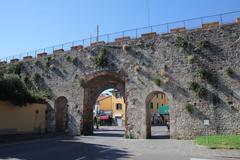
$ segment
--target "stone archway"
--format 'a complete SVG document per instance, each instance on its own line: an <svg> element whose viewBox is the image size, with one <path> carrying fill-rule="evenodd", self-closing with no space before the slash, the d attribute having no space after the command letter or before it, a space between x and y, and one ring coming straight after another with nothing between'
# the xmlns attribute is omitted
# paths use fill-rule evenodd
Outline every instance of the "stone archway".
<svg viewBox="0 0 240 160"><path fill-rule="evenodd" d="M67 128L67 105L68 101L66 97L60 96L62 97L58 97L55 101L54 108L55 106L55 128L56 132L65 132L65 131Z"/></svg>
<svg viewBox="0 0 240 160"><path fill-rule="evenodd" d="M93 112L94 106L99 95L105 90L110 88L114 88L118 90L123 95L124 99L125 103L126 102L125 95L125 81L124 76L121 76L120 74L108 72L101 72L93 74L86 79L86 82L84 86L84 97L83 116L83 129L82 133L85 135L92 135L93 133ZM126 107L126 113L127 111L127 105Z"/></svg>
<svg viewBox="0 0 240 160"><path fill-rule="evenodd" d="M146 104L146 138L152 138L151 123L151 117L150 104L152 100L154 97L155 96L161 94L159 95L163 95L168 98L167 94L161 91L154 91L152 92L147 96L145 104ZM170 116L169 119L170 121ZM170 123L169 124L170 126Z"/></svg>

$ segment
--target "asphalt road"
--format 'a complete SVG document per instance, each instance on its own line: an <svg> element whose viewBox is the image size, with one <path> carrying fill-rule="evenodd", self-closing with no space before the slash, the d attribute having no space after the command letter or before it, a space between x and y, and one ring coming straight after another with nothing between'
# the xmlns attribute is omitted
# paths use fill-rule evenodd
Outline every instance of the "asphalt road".
<svg viewBox="0 0 240 160"><path fill-rule="evenodd" d="M56 138L15 143L7 144L0 144L0 159L25 160L127 160L125 159L143 160L196 160L196 158L219 160L225 159L229 159L233 160L240 159L240 151L232 150L228 151L222 150L210 150L195 145L193 141L188 141L164 139L152 139L148 140L140 139L124 139L123 136L124 131L120 128L113 127L107 128L101 127L99 131L96 131L94 136L87 136L75 137L63 136ZM156 137L167 134L166 128L160 128L159 127L152 129L155 133Z"/></svg>

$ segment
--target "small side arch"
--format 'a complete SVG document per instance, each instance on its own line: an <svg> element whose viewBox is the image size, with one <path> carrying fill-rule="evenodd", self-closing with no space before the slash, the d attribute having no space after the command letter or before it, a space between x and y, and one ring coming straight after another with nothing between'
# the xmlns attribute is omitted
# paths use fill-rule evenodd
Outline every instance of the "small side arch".
<svg viewBox="0 0 240 160"><path fill-rule="evenodd" d="M55 101L54 105L55 111L55 131L58 132L65 132L68 128L68 119L67 115L68 111L68 101L66 97L62 96L58 97Z"/></svg>

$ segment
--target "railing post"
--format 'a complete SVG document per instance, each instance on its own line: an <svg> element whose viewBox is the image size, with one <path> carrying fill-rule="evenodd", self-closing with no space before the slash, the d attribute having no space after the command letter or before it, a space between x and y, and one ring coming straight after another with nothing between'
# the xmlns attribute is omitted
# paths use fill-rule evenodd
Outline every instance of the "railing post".
<svg viewBox="0 0 240 160"><path fill-rule="evenodd" d="M124 37L124 30L122 33L122 37Z"/></svg>
<svg viewBox="0 0 240 160"><path fill-rule="evenodd" d="M167 33L169 33L169 24L167 22Z"/></svg>
<svg viewBox="0 0 240 160"><path fill-rule="evenodd" d="M83 39L82 45L84 46L84 41Z"/></svg>
<svg viewBox="0 0 240 160"><path fill-rule="evenodd" d="M72 43L72 47L74 47L74 40Z"/></svg>
<svg viewBox="0 0 240 160"><path fill-rule="evenodd" d="M222 26L223 24L223 19L221 14L220 16L220 22Z"/></svg>
<svg viewBox="0 0 240 160"><path fill-rule="evenodd" d="M64 48L64 44L62 44L62 50Z"/></svg>
<svg viewBox="0 0 240 160"><path fill-rule="evenodd" d="M152 33L153 31L153 27L151 25L150 30Z"/></svg>
<svg viewBox="0 0 240 160"><path fill-rule="evenodd" d="M203 17L201 17L201 28L203 24Z"/></svg>
<svg viewBox="0 0 240 160"><path fill-rule="evenodd" d="M136 29L136 40L138 37L138 29Z"/></svg>
<svg viewBox="0 0 240 160"><path fill-rule="evenodd" d="M109 34L107 34L107 43L109 43Z"/></svg>

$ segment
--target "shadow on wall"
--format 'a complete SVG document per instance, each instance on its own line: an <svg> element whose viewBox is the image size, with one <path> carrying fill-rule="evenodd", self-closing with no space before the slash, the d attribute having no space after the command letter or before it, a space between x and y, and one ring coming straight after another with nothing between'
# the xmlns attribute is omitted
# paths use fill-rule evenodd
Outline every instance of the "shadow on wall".
<svg viewBox="0 0 240 160"><path fill-rule="evenodd" d="M21 145L8 146L6 147L0 147L0 159L11 159L9 158L18 159L24 159L28 160L32 159L37 160L50 159L54 159L63 160L68 159L70 160L83 158L81 159L89 159L94 160L103 159L109 159L114 160L126 158L127 159L129 159L134 156L124 150L115 149L110 146L106 145L93 144L81 142L77 142L77 140L73 138L69 137L70 138L65 138L62 140L52 140L32 143L28 143L24 145L24 149Z"/></svg>

